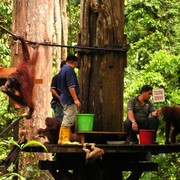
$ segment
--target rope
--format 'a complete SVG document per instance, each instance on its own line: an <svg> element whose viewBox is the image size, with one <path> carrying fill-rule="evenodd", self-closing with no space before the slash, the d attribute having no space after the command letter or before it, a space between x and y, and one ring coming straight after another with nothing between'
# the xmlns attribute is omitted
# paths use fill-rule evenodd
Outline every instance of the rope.
<svg viewBox="0 0 180 180"><path fill-rule="evenodd" d="M88 50L108 51L118 51L122 52L123 51L127 51L129 49L129 45L121 46L116 46L115 48L109 47L104 48L92 47L75 46L62 45L50 42L42 43L40 43L28 40L26 40L24 41L30 44L36 44L38 43L39 45L48 46L54 46L58 47L71 48L81 49ZM12 36L14 36L12 37L16 40L20 38L19 37L9 31L0 25L0 28L4 30L4 31Z"/></svg>
<svg viewBox="0 0 180 180"><path fill-rule="evenodd" d="M4 30L4 31L12 36L13 36L13 38L17 40L18 38L18 37L6 29L0 25L0 28Z"/></svg>

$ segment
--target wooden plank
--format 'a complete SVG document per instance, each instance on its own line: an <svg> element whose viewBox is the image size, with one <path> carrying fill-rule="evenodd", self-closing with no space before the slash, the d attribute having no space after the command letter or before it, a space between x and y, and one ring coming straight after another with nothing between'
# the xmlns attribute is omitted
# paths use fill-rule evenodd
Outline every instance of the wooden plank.
<svg viewBox="0 0 180 180"><path fill-rule="evenodd" d="M8 77L10 74L15 72L16 71L16 67L4 68L0 67L0 80L3 79L2 81L3 81L1 84L2 86L4 81L5 83L4 79L8 78ZM43 84L43 79L35 79L35 84Z"/></svg>
<svg viewBox="0 0 180 180"><path fill-rule="evenodd" d="M112 131L114 132L106 131L78 131L77 134L101 134L114 135L125 135L128 133L124 132L116 132Z"/></svg>
<svg viewBox="0 0 180 180"><path fill-rule="evenodd" d="M96 176L94 177L98 176L97 173L101 172L101 176L103 176L103 179L109 179L115 175L113 174L118 174L117 178L115 179L123 179L118 176L122 176L122 172L125 171L130 171L132 172L130 176L129 175L129 179L139 179L141 175L144 171L158 171L158 163L148 162L140 162L124 161L120 161L116 159L109 161L107 159L103 159L100 163L94 162L93 165L97 168L93 169L91 165L88 165L83 161L79 158L75 161L73 163L71 158L70 160L64 159L66 162L65 164L62 160L56 161L48 161L40 160L39 163L39 168L42 170L48 170L52 174L55 179L59 179L60 174L63 178L68 168L72 169L73 171L72 177L74 175L78 175L78 179L81 180L89 179L93 179L94 175ZM72 166L73 167L68 167L67 164L71 164ZM77 174L81 174L82 177L81 177ZM86 175L88 171L88 178ZM58 170L60 171L55 171ZM85 173L84 175L82 174Z"/></svg>
<svg viewBox="0 0 180 180"><path fill-rule="evenodd" d="M0 78L7 78L10 74L15 72L16 71L16 67L4 68L0 67Z"/></svg>
<svg viewBox="0 0 180 180"><path fill-rule="evenodd" d="M35 79L34 82L36 84L43 84L43 79Z"/></svg>
<svg viewBox="0 0 180 180"><path fill-rule="evenodd" d="M119 163L117 165L121 170L126 171L133 171L137 169L141 171L158 171L158 163L148 162L137 162L139 163L135 162L136 163L128 162L122 162L122 164L118 165ZM40 160L38 165L41 170L49 170L50 167L52 167L56 170L60 170L63 166L61 165L59 161Z"/></svg>
<svg viewBox="0 0 180 180"><path fill-rule="evenodd" d="M103 131L78 131L77 134L80 134L81 143L84 144L85 142L86 135L111 135L109 136L114 135L127 135L127 133L125 132L120 132L116 131L118 132Z"/></svg>
<svg viewBox="0 0 180 180"><path fill-rule="evenodd" d="M102 144L96 144L96 148L97 147L104 149L105 153L119 154L130 153L137 153L150 152L153 154L167 153L180 152L180 144L165 145L161 145L153 144L149 145L131 144L114 145ZM67 145L49 144L45 144L46 148L48 149L48 153L83 153L82 149L82 145ZM24 149L23 150L23 151L30 152L45 152L45 151L42 147L37 145L32 145L34 146L29 146Z"/></svg>

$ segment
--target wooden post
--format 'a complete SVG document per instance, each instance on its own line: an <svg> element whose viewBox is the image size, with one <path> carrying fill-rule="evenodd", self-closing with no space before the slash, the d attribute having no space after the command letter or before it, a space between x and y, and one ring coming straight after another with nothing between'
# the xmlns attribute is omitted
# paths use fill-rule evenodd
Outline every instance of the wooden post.
<svg viewBox="0 0 180 180"><path fill-rule="evenodd" d="M123 128L123 100L124 78L124 68L126 65L126 57L127 49L123 49L126 45L126 39L124 33L124 0L112 0L100 1L89 0L81 2L81 22L80 33L78 43L82 46L86 46L104 48L115 48L120 50L118 51L105 51L107 50L99 51L78 51L80 59L79 81L80 85L81 93L80 97L82 102L82 113L94 113L95 115L94 130L113 131L121 131Z"/></svg>

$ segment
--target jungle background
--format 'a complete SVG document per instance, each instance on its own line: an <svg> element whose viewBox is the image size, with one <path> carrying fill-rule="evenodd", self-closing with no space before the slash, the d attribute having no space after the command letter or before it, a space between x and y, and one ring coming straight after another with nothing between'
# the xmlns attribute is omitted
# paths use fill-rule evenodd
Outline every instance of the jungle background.
<svg viewBox="0 0 180 180"><path fill-rule="evenodd" d="M126 117L126 105L129 98L138 94L139 94L140 88L145 84L149 84L153 86L153 88L164 88L165 92L165 102L161 103L155 103L156 108L161 107L164 105L180 105L180 58L179 54L180 50L180 4L179 0L132 0L125 0L125 31L130 47L127 58L128 62L125 74L124 85L124 117ZM175 180L180 177L180 153L173 153L169 154L162 154L152 157L154 162L158 162L159 166L159 172L149 172L143 173L141 179L145 180L154 179L162 179ZM67 3L68 27L68 45L75 45L77 41L77 36L79 25L80 0L68 0ZM11 123L17 116L17 112L9 103L9 98L1 92L0 94L0 132ZM9 44L9 35L0 30L0 67L10 67L11 63L11 54ZM12 0L2 0L0 3L0 24L7 29L11 30L12 20ZM36 165L28 165L25 170L20 170L19 175L21 179L35 179L43 175L42 174ZM0 144L0 163L5 158L13 143L12 134L9 133L8 137L1 139ZM158 131L157 140L160 144L164 144L164 131L162 119L160 117L160 126ZM12 178L12 173L7 177L0 177L0 179L5 179ZM128 175L127 171L124 175L124 180Z"/></svg>

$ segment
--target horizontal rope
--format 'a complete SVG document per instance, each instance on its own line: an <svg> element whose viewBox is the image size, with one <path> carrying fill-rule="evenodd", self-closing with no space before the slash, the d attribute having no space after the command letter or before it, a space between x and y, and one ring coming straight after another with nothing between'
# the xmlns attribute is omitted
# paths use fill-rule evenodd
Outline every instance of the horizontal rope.
<svg viewBox="0 0 180 180"><path fill-rule="evenodd" d="M56 43L48 42L42 43L41 41L41 43L28 40L26 40L24 41L30 44L34 44L38 43L39 45L48 46L53 46L57 47L70 48L80 49L89 50L104 51L127 51L129 49L129 45L121 46L117 46L119 47L115 46L114 48L110 47L103 48L93 47L78 46L74 45L76 46L61 45ZM9 31L0 25L0 28L4 30L4 31L12 36L13 36L14 39L17 40L19 39L19 37ZM78 49L77 51L79 51Z"/></svg>

